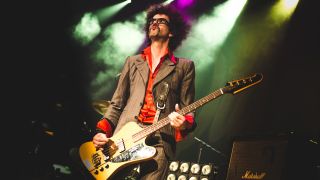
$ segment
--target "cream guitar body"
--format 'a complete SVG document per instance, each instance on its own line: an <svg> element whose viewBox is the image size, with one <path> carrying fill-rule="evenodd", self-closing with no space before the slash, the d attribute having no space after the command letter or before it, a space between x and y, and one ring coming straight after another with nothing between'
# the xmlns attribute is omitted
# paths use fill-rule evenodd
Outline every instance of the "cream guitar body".
<svg viewBox="0 0 320 180"><path fill-rule="evenodd" d="M82 144L79 151L81 160L85 166L94 177L98 180L105 180L110 178L119 170L123 168L128 165L144 161L151 159L156 155L156 150L153 146L148 146L144 143L146 138L135 138L134 134L135 134L144 129L134 122L129 122L117 133L113 135L110 139L109 147L105 149L101 150L97 150L94 146L92 141L87 142Z"/></svg>

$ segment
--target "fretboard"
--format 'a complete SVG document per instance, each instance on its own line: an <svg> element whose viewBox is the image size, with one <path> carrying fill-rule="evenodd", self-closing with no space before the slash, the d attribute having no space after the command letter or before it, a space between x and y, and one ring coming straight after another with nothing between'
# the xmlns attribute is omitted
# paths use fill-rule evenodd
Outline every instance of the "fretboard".
<svg viewBox="0 0 320 180"><path fill-rule="evenodd" d="M224 88L221 88L217 90L204 97L185 107L181 109L181 110L177 112L182 115L185 115L191 112L193 112L198 108L224 94ZM156 131L168 124L170 123L170 121L169 117L165 117L157 122L145 128L132 136L134 142L138 141L143 138L146 137Z"/></svg>

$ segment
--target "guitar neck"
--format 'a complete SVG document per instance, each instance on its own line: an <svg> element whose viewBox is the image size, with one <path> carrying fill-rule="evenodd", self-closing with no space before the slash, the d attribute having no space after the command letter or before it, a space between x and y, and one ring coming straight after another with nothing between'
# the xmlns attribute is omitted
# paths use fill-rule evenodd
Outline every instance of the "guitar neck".
<svg viewBox="0 0 320 180"><path fill-rule="evenodd" d="M224 94L224 88L221 88L217 90L204 97L185 107L181 109L181 110L177 112L182 115L185 115L191 112L193 112L198 108L211 101L214 99L215 99ZM138 141L143 138L146 137L156 131L168 124L170 123L170 121L169 117L165 117L157 122L157 123L151 125L145 128L139 132L133 135L133 139L135 142Z"/></svg>

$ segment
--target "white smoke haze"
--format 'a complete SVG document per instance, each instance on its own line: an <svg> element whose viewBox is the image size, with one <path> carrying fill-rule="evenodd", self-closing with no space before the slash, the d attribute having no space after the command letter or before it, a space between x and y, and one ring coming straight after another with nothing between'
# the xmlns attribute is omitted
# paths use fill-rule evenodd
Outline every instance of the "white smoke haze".
<svg viewBox="0 0 320 180"><path fill-rule="evenodd" d="M79 41L82 45L86 45L90 43L101 31L101 28L99 24L98 18L92 13L85 13L83 17L81 19L80 23L75 26L73 34L74 38Z"/></svg>
<svg viewBox="0 0 320 180"><path fill-rule="evenodd" d="M92 98L95 99L105 98L110 91L113 87L112 86L117 78L117 76L120 72L125 60L128 56L136 54L140 46L143 44L145 36L144 29L144 23L145 13L139 13L134 19L133 21L129 21L119 22L112 24L104 29L102 36L102 39L95 41L96 51L92 54L92 58L96 63L104 66L103 70L96 72L96 78L92 79L91 88Z"/></svg>
<svg viewBox="0 0 320 180"><path fill-rule="evenodd" d="M203 70L203 68L207 68L207 65L215 62L216 58L215 57L217 52L221 47L225 41L228 36L234 25L246 2L246 0L239 1L237 0L230 0L217 6L207 15L203 15L198 18L197 22L194 22L188 38L184 41L182 46L177 50L176 54L188 57L190 57L195 63L197 71Z"/></svg>

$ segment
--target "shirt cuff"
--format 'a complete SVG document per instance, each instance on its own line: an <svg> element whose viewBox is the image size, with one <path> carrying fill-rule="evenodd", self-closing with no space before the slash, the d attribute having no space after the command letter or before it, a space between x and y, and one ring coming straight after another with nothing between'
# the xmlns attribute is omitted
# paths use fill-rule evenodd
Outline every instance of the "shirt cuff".
<svg viewBox="0 0 320 180"><path fill-rule="evenodd" d="M113 132L113 129L111 124L106 118L102 118L97 124L96 129L97 127L98 131L100 130L105 133L106 133L106 134L108 138L112 136Z"/></svg>
<svg viewBox="0 0 320 180"><path fill-rule="evenodd" d="M175 138L176 142L182 141L187 136L190 131L182 130L175 129ZM194 123L194 116L192 115L187 114L186 116L185 114L185 119L187 123L186 124L186 129L191 129L194 125L195 121Z"/></svg>

